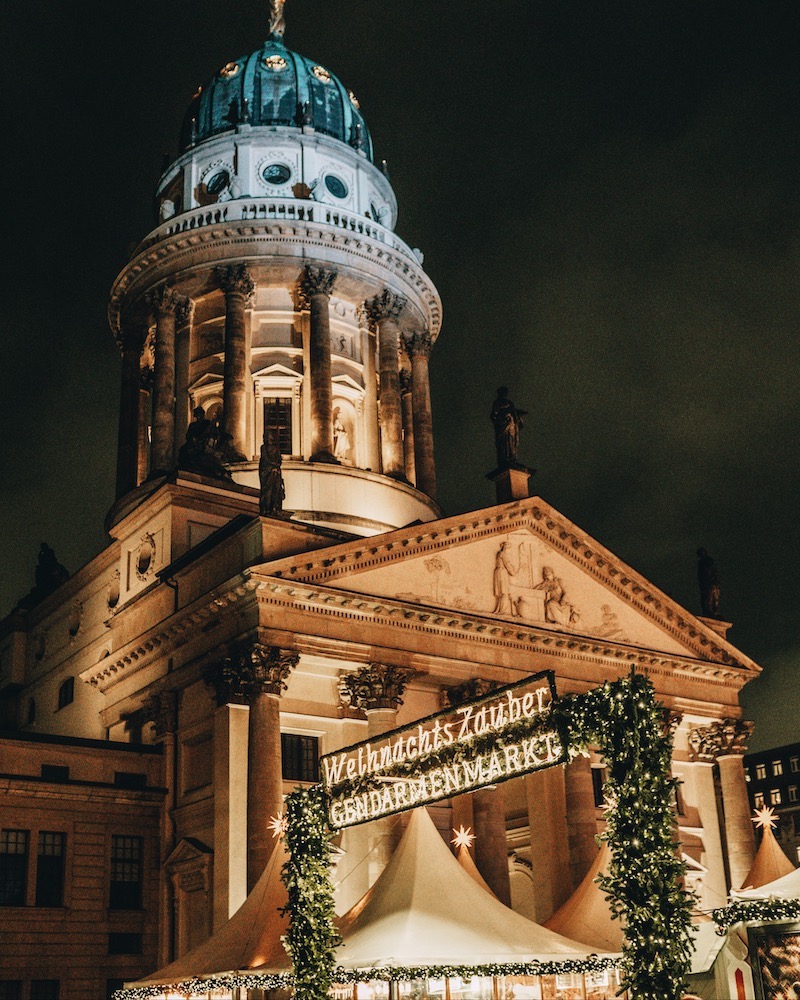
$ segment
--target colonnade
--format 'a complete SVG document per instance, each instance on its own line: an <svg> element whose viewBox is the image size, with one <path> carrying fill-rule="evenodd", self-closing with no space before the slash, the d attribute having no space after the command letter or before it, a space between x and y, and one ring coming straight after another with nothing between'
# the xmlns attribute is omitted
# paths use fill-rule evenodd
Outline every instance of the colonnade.
<svg viewBox="0 0 800 1000"><path fill-rule="evenodd" d="M122 364L117 481L117 496L124 495L149 476L153 477L173 470L189 424L190 343L195 303L170 283L163 283L145 294L146 318L139 326L122 327L121 336ZM364 391L363 403L366 467L414 485L433 499L436 487L428 362L433 340L427 328L405 330L400 323L406 313L407 299L387 288L362 302L358 310L362 344ZM250 461L259 448L248 437L247 417L250 356L247 315L257 285L246 264L217 266L212 273L225 302L222 429L230 462ZM297 309L309 313L308 371L304 373L309 396L311 461L334 463L332 402L333 398L330 300L339 275L334 269L306 265L296 284ZM155 330L153 366L141 363L143 352L153 326ZM401 370L401 355L409 364Z"/></svg>

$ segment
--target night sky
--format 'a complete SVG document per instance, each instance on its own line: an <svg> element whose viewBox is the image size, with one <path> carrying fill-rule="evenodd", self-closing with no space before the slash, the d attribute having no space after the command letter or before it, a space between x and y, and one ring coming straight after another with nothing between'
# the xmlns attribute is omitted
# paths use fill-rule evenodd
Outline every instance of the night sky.
<svg viewBox="0 0 800 1000"><path fill-rule="evenodd" d="M701 544L715 557L722 583L721 615L735 623L729 638L764 667L764 676L744 689L743 709L758 724L752 750L797 741L800 594L797 442L800 429L800 179L800 11L796 2L500 0L490 3L288 0L286 44L328 66L358 95L380 159L386 157L400 207L399 234L425 253L425 267L442 294L445 322L430 364L441 504L446 514L492 505L493 437L488 414L497 385L506 384L515 403L528 411L518 458L537 469L532 489L693 612L699 612L695 551ZM0 614L31 587L39 542L46 539L72 572L104 546L103 516L113 499L119 359L105 316L108 289L135 244L153 227L152 196L165 153L176 155L179 126L193 91L224 63L258 48L267 32L267 1L151 0L127 2L29 0L5 8L4 115L2 312L6 427L0 450L3 563Z"/></svg>

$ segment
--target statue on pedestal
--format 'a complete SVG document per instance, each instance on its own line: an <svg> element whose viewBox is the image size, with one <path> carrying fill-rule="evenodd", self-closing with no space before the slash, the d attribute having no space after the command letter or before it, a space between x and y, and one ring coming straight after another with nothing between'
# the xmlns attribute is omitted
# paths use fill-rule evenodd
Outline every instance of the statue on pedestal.
<svg viewBox="0 0 800 1000"><path fill-rule="evenodd" d="M702 610L703 616L717 618L719 614L720 587L718 574L714 560L703 547L697 549L698 563L697 568Z"/></svg>
<svg viewBox="0 0 800 1000"><path fill-rule="evenodd" d="M273 435L271 433L261 446L259 466L260 496L259 511L261 515L271 516L283 513L283 501L285 497L285 487L281 470L281 453Z"/></svg>
<svg viewBox="0 0 800 1000"><path fill-rule="evenodd" d="M187 429L185 442L181 447L178 454L178 467L184 470L219 479L232 479L231 473L223 463L226 459L226 447L231 435L222 432L217 423L208 419L202 406L197 406L193 411L194 420Z"/></svg>
<svg viewBox="0 0 800 1000"><path fill-rule="evenodd" d="M523 424L523 417L527 411L516 408L514 404L508 397L508 390L505 386L497 389L497 396L493 403L490 416L494 427L498 469L505 468L518 464L516 458L520 431Z"/></svg>

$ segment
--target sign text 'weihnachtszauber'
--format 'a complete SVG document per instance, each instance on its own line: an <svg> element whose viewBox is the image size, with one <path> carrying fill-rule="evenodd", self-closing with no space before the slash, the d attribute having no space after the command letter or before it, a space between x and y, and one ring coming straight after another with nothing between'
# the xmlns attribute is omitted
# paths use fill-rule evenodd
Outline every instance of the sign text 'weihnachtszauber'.
<svg viewBox="0 0 800 1000"><path fill-rule="evenodd" d="M553 672L546 671L386 734L321 757L322 783L328 798L329 821L334 829L341 829L500 782L566 761L565 744L551 718L551 707L556 695Z"/></svg>

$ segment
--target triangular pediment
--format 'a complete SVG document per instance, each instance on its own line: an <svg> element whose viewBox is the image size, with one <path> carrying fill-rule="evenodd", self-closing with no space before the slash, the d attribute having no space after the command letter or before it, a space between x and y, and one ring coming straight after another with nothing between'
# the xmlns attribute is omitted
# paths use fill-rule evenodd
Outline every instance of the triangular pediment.
<svg viewBox="0 0 800 1000"><path fill-rule="evenodd" d="M752 663L708 625L684 609L539 498L529 499L455 517L416 525L298 558L260 568L267 574L355 593L511 622L669 654L719 660L758 670Z"/></svg>

